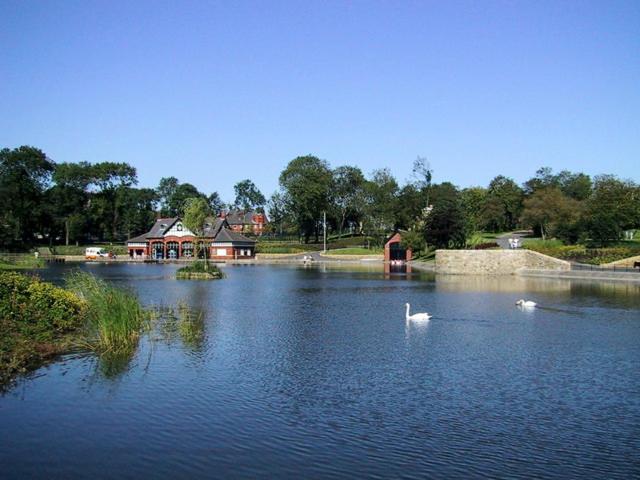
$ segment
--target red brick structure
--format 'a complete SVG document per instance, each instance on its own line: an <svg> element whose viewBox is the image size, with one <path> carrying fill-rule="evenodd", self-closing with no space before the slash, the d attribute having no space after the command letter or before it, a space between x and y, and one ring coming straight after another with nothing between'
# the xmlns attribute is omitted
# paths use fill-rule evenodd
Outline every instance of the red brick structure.
<svg viewBox="0 0 640 480"><path fill-rule="evenodd" d="M169 259L192 258L195 253L196 235L184 226L182 220L176 216L172 218L161 218L157 220L151 230L147 233L131 239L126 242L130 258L151 259ZM250 239L231 229L225 219L215 218L208 218L204 226L204 236L199 240L207 249L207 257L216 260L246 259L255 258L255 240Z"/></svg>
<svg viewBox="0 0 640 480"><path fill-rule="evenodd" d="M220 214L220 218L225 219L228 224L230 229L236 232L245 233L249 233L258 236L263 234L268 223L268 219L264 213L254 212L247 212L239 210L233 210L235 211L224 212Z"/></svg>
<svg viewBox="0 0 640 480"><path fill-rule="evenodd" d="M412 249L404 249L401 244L402 236L402 231L397 231L386 241L384 248L384 260L386 263L391 262L399 262L404 263L412 260Z"/></svg>

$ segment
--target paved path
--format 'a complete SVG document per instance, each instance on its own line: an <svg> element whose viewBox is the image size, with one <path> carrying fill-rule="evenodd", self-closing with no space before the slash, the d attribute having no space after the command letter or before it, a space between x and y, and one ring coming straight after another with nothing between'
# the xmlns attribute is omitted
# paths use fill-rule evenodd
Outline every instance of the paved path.
<svg viewBox="0 0 640 480"><path fill-rule="evenodd" d="M506 249L510 249L509 240L511 238L517 238L521 239L520 246L522 246L522 240L527 234L527 232L510 232L496 238L496 242L501 248Z"/></svg>

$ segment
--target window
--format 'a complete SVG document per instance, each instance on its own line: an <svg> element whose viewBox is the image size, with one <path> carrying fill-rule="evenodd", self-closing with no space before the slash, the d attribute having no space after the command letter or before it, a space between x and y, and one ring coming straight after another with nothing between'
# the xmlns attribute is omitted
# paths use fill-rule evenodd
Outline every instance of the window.
<svg viewBox="0 0 640 480"><path fill-rule="evenodd" d="M216 256L227 256L227 250L224 248L218 248L216 252Z"/></svg>
<svg viewBox="0 0 640 480"><path fill-rule="evenodd" d="M178 223L176 228L179 232L183 231L183 225L180 223Z"/></svg>

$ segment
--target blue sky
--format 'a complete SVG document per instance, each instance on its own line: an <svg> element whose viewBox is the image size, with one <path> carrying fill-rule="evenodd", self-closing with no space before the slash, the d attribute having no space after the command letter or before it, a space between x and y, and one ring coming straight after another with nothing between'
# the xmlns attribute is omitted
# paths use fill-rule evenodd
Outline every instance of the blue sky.
<svg viewBox="0 0 640 480"><path fill-rule="evenodd" d="M639 180L640 124L640 2L537 1L533 2L442 1L268 2L170 2L0 1L0 147L28 144L42 148L54 161L125 161L137 167L142 186L155 186L161 177L173 175L208 193L217 189L225 200L232 200L234 182L250 177L267 196L277 188L278 174L297 155L314 154L336 166L353 163L367 172L388 166L401 182L408 178L416 155L428 157L435 171L434 181L449 180L461 186L484 185L497 174L505 174L522 183L541 165L596 174L605 172Z"/></svg>

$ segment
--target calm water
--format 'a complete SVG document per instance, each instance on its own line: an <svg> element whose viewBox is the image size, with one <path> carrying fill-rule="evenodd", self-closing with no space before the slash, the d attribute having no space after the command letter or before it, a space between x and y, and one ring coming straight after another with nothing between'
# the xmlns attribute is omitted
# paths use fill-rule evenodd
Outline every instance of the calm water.
<svg viewBox="0 0 640 480"><path fill-rule="evenodd" d="M218 282L173 281L174 265L97 265L84 268L136 290L144 303L171 305L182 299L206 314L202 341L189 343L155 333L145 337L130 364L120 373L108 372L92 357L70 357L40 370L0 398L0 477L7 478L476 478L639 478L640 465L640 286L512 278L502 279L385 275L373 269L356 272L274 266L226 267L228 278ZM435 315L427 325L405 324L403 303ZM535 299L543 308L524 313L513 305L518 298ZM45 271L46 277L59 280L63 269Z"/></svg>

